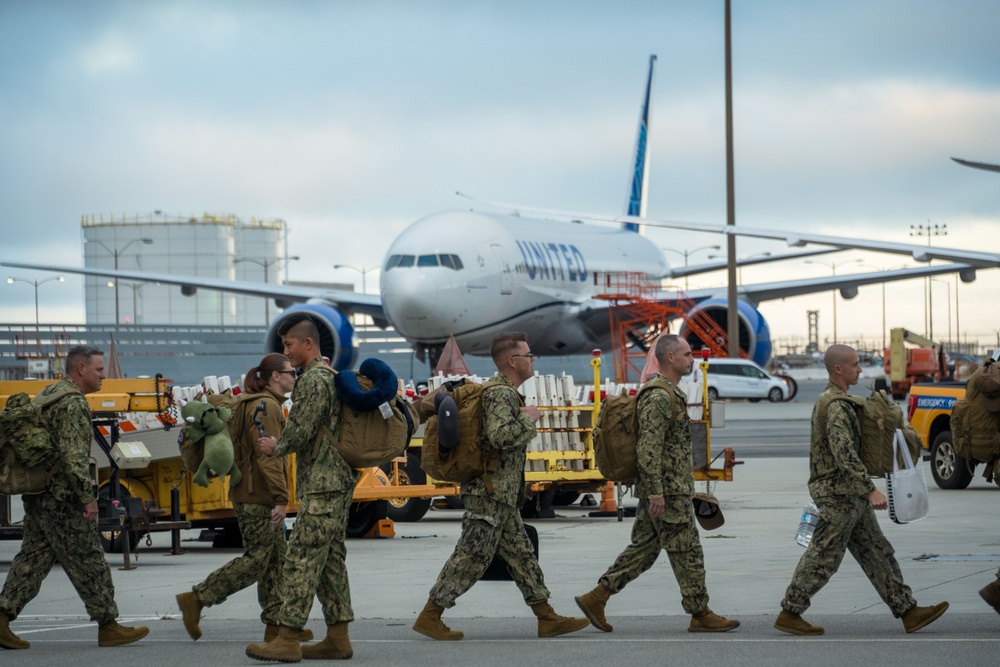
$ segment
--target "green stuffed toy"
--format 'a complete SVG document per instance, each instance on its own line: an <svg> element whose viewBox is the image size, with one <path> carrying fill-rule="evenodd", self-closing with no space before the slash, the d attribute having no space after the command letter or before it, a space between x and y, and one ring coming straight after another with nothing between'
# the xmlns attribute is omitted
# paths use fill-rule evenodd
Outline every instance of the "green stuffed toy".
<svg viewBox="0 0 1000 667"><path fill-rule="evenodd" d="M230 485L238 484L241 479L241 474L234 460L234 450L227 423L233 412L224 406L218 408L198 400L191 400L180 409L185 423L184 428L187 436L193 441L204 439L204 456L192 480L200 486L207 487L210 481L209 475L225 476L230 475Z"/></svg>

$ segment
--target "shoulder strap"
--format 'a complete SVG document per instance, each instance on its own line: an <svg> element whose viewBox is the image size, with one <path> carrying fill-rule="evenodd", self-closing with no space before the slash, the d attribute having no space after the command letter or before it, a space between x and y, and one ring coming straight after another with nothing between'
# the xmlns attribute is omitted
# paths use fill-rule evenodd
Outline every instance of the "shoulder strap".
<svg viewBox="0 0 1000 667"><path fill-rule="evenodd" d="M71 383L64 383L59 385L51 393L45 394L44 391L35 397L32 402L41 409L51 406L68 396L75 394L83 395L77 386Z"/></svg>
<svg viewBox="0 0 1000 667"><path fill-rule="evenodd" d="M327 424L321 424L318 430L311 455L312 462L319 457L321 443L325 435L328 436L331 441L335 441L334 435ZM329 373L335 377L339 373L335 370L324 363L314 368ZM314 370L313 367L307 370Z"/></svg>
<svg viewBox="0 0 1000 667"><path fill-rule="evenodd" d="M817 408L821 426L825 433L827 410L830 404L835 401L841 401L846 402L853 406L858 415L859 419L861 418L865 399L850 395L832 395L821 398Z"/></svg>

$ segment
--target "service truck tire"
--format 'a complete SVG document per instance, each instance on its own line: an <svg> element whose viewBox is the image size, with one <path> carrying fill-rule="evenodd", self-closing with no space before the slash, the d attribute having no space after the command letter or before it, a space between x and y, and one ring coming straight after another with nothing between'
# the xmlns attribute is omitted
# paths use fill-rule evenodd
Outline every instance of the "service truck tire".
<svg viewBox="0 0 1000 667"><path fill-rule="evenodd" d="M931 469L932 475L939 488L946 489L963 489L968 487L972 480L973 472L969 470L965 459L956 453L950 430L939 433L933 442L930 453Z"/></svg>
<svg viewBox="0 0 1000 667"><path fill-rule="evenodd" d="M415 522L420 520L427 512L431 504L432 498L397 498L388 500L388 518L396 522ZM426 473L421 469L419 452L407 451L405 455L407 459L406 463L397 465L399 480L393 480L393 466L391 462L382 466L383 472L389 477L390 481L400 486L415 485L426 485Z"/></svg>

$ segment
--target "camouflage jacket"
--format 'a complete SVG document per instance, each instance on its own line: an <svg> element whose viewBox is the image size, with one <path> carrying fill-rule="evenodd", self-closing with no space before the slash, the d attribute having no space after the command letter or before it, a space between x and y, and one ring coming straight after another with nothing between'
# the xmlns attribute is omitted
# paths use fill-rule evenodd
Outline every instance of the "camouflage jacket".
<svg viewBox="0 0 1000 667"><path fill-rule="evenodd" d="M299 502L299 510L321 514L330 512L334 502L327 497L332 493L351 492L360 474L345 462L334 446L334 439L339 429L341 402L334 385L334 374L319 367L327 365L319 358L310 363L296 382L292 395L292 405L285 428L274 449L274 456L282 456L291 453L296 453L296 497ZM319 435L323 424L329 429L323 436Z"/></svg>
<svg viewBox="0 0 1000 667"><path fill-rule="evenodd" d="M638 402L638 438L636 450L639 479L636 490L639 498L647 498L661 495L684 497L686 506L690 504L687 500L694 495L693 458L686 394L658 373L656 377L670 384L671 392L658 386L641 393ZM672 409L674 402L684 410Z"/></svg>
<svg viewBox="0 0 1000 667"><path fill-rule="evenodd" d="M93 435L90 409L85 397L70 379L65 378L43 389L41 395L52 393L55 389L66 382L76 392L45 408L45 414L51 436L59 448L59 461L47 491L57 500L85 505L95 500L89 466L89 459Z"/></svg>
<svg viewBox="0 0 1000 667"><path fill-rule="evenodd" d="M808 487L813 500L837 495L866 496L875 488L860 458L861 429L857 413L851 404L845 401L834 400L829 402L826 414L826 429L823 433L816 406L813 410L811 426L810 473ZM830 382L822 393L817 404L828 395L846 395L845 390Z"/></svg>
<svg viewBox="0 0 1000 667"><path fill-rule="evenodd" d="M530 417L520 412L523 400L514 386L506 376L498 373L490 380L503 383L486 390L483 394L483 420L481 436L484 449L499 450L500 458L498 470L489 476L494 490L490 495L483 478L479 478L462 485L461 494L488 496L499 502L519 508L525 500L525 485L524 476L527 446L536 434L535 424Z"/></svg>
<svg viewBox="0 0 1000 667"><path fill-rule="evenodd" d="M263 428L268 434L278 438L283 434L286 420L282 406L286 398L266 387L263 396L242 407L243 422L240 427L240 443L234 443L236 463L241 465L242 478L238 484L231 486L230 491L232 502L245 502L271 506L288 504L289 498L287 484L287 462L284 457L268 456L262 453L257 443L260 436L254 419L256 406L265 401L266 413L260 416Z"/></svg>

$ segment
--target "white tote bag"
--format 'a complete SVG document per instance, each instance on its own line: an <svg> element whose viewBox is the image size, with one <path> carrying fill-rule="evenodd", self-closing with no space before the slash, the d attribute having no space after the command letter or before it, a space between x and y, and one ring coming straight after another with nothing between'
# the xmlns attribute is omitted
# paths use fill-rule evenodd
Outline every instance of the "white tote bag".
<svg viewBox="0 0 1000 667"><path fill-rule="evenodd" d="M896 429L893 447L893 471L887 475L887 495L890 518L896 523L905 524L914 522L926 517L929 509L927 484L922 469L914 465L901 430ZM898 457L901 452L905 468L899 468Z"/></svg>

